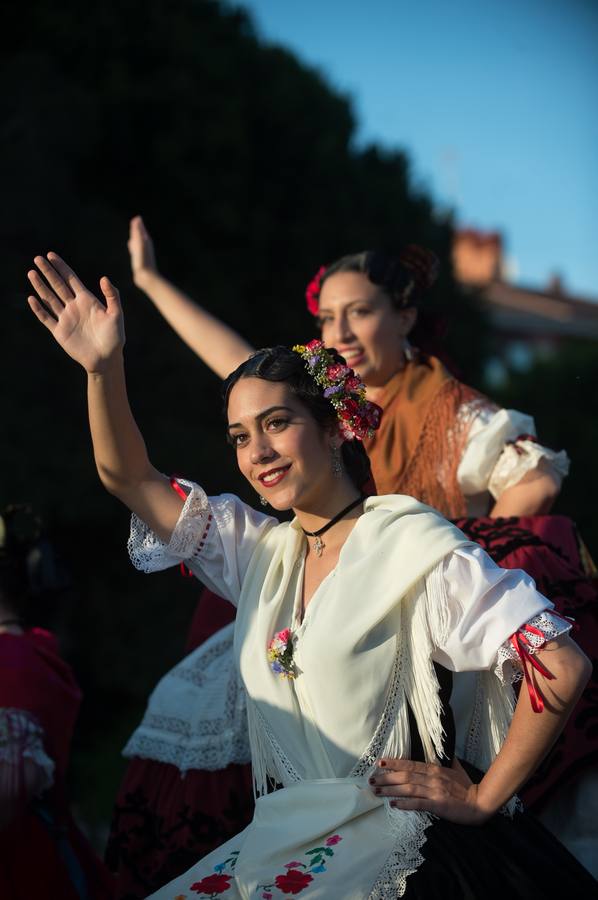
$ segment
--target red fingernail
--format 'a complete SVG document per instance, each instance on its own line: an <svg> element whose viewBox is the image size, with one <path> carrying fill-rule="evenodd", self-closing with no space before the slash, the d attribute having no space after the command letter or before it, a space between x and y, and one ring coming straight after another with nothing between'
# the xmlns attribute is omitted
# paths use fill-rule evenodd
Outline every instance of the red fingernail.
<svg viewBox="0 0 598 900"><path fill-rule="evenodd" d="M370 777L369 780L369 784L371 784L371 785L375 784L375 779L374 777Z"/></svg>
<svg viewBox="0 0 598 900"><path fill-rule="evenodd" d="M385 760L381 760L379 763L380 768L381 767L385 767L386 766L386 762Z"/></svg>
<svg viewBox="0 0 598 900"><path fill-rule="evenodd" d="M378 787L374 789L374 793L377 795L379 795L381 793L381 789L382 788Z"/></svg>

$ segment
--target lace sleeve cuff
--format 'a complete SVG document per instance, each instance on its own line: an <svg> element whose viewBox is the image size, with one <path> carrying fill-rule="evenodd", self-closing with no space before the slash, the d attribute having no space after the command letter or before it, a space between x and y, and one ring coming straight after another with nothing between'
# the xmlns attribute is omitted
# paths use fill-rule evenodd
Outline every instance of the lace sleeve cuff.
<svg viewBox="0 0 598 900"><path fill-rule="evenodd" d="M188 493L178 521L167 544L160 540L157 536L140 518L133 514L131 520L131 528L127 546L130 558L135 568L146 573L160 571L197 556L207 540L212 521L212 513L208 498L202 488L189 481L178 479L177 484L183 487Z"/></svg>
<svg viewBox="0 0 598 900"><path fill-rule="evenodd" d="M23 768L26 759L35 766L37 773L35 780L35 793L40 794L53 785L55 764L45 751L43 744L43 730L32 715L24 710L3 707L0 711L0 794L6 799L17 795L24 777Z"/></svg>
<svg viewBox="0 0 598 900"><path fill-rule="evenodd" d="M495 673L502 683L511 684L523 679L526 674L520 652L517 648L517 644L525 646L524 656L531 657L548 642L555 639L561 635L569 632L574 623L546 609L524 625L499 648L495 669Z"/></svg>
<svg viewBox="0 0 598 900"><path fill-rule="evenodd" d="M565 451L557 452L545 447L526 436L521 436L511 443L507 444L498 459L490 476L488 488L495 500L508 488L518 483L529 472L536 468L540 468L551 473L560 482L569 472L569 458Z"/></svg>

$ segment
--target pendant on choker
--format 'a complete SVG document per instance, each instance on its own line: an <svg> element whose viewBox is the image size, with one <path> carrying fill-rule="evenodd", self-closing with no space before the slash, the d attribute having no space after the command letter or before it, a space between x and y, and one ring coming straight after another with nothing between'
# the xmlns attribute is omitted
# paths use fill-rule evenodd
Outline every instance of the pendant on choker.
<svg viewBox="0 0 598 900"><path fill-rule="evenodd" d="M349 512L366 499L362 494L343 509L326 524L321 528L312 532L306 530L302 528L303 533L308 537L315 537L314 550L317 556L321 557L326 545L320 537L345 516Z"/></svg>
<svg viewBox="0 0 598 900"><path fill-rule="evenodd" d="M326 545L323 541L320 536L316 536L314 544L314 549L317 556L321 557L324 549Z"/></svg>

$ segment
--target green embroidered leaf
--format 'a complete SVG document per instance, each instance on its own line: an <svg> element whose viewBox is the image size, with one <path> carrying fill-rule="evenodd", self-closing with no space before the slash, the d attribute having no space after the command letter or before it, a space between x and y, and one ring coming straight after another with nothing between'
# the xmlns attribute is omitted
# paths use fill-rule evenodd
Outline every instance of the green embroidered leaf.
<svg viewBox="0 0 598 900"><path fill-rule="evenodd" d="M306 851L306 855L315 854L313 853L331 852L324 847L317 847L310 850Z"/></svg>

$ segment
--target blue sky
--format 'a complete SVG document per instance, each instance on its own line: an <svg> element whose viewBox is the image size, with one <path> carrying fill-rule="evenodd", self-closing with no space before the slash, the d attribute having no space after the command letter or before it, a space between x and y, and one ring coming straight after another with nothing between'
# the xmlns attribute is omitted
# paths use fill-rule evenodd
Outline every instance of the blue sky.
<svg viewBox="0 0 598 900"><path fill-rule="evenodd" d="M503 232L516 281L532 286L543 286L552 272L560 272L569 291L598 299L598 2L591 0L390 0L250 0L242 3L252 16L259 34L267 41L285 45L323 73L331 85L352 97L359 124L358 139L406 149L411 159L414 183L429 189L439 208L454 207L459 224Z"/></svg>

